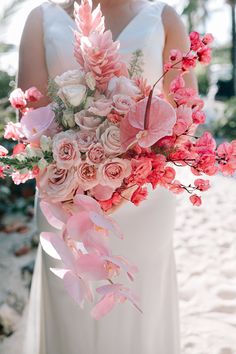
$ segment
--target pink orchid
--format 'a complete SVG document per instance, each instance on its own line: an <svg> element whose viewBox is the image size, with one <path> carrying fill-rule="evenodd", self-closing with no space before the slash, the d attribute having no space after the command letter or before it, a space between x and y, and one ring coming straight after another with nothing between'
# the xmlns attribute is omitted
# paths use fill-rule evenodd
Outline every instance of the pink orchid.
<svg viewBox="0 0 236 354"><path fill-rule="evenodd" d="M175 111L171 105L165 101L156 96L154 96L151 102L149 118L147 122L145 122L145 115L147 106L148 98L146 98L136 103L136 104L127 114L121 122L120 126L121 134L121 143L122 147L126 150L133 145L138 142L141 147L149 147L155 144L157 141L166 136L171 136L173 132L173 128L176 122L176 115Z"/></svg>
<svg viewBox="0 0 236 354"><path fill-rule="evenodd" d="M55 115L50 105L47 105L49 106L39 108L29 112L24 116L23 116L21 120L21 124L22 130L25 136L30 142L39 143L40 139L42 135L50 136L51 134L50 129L55 121Z"/></svg>
<svg viewBox="0 0 236 354"><path fill-rule="evenodd" d="M103 317L109 313L114 307L117 303L121 303L126 301L127 300L131 301L131 302L142 314L142 310L140 309L139 300L132 292L131 290L126 288L121 284L112 284L108 285L102 286L99 288L97 288L97 292L102 296L101 300L95 305L91 312L92 317L93 317L97 320L101 319Z"/></svg>

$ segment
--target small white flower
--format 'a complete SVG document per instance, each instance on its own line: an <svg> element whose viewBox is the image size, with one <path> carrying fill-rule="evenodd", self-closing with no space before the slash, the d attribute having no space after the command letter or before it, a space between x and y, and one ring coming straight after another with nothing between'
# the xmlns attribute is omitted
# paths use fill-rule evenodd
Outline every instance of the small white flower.
<svg viewBox="0 0 236 354"><path fill-rule="evenodd" d="M41 158L38 163L38 166L40 170L44 170L48 165L48 162L43 158Z"/></svg>
<svg viewBox="0 0 236 354"><path fill-rule="evenodd" d="M26 161L26 155L23 153L19 153L21 154L17 154L15 157L19 162L23 162Z"/></svg>
<svg viewBox="0 0 236 354"><path fill-rule="evenodd" d="M37 147L33 147L29 145L27 145L25 150L27 154L27 156L28 158L41 157L43 156L42 151L41 149Z"/></svg>
<svg viewBox="0 0 236 354"><path fill-rule="evenodd" d="M42 135L40 139L40 146L43 152L50 151L51 151L52 147L52 141L51 137L48 137L44 135Z"/></svg>

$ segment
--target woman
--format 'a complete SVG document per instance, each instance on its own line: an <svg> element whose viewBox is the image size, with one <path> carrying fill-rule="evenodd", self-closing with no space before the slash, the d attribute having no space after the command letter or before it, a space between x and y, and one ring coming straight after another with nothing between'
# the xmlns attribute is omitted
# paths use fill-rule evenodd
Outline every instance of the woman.
<svg viewBox="0 0 236 354"><path fill-rule="evenodd" d="M60 267L59 263L48 257L39 246L30 299L28 327L24 354L134 354L179 354L178 298L172 240L175 214L175 199L168 191L159 188L155 192L150 191L149 199L138 208L127 202L113 212L113 216L118 222L125 234L124 242L112 240L116 254L122 254L139 266L140 271L133 285L133 289L141 298L142 315L128 304L118 306L105 318L98 322L90 317L87 307L82 311L65 292L62 283L50 272L49 267ZM170 49L177 48L186 53L189 47L187 36L181 21L172 8L159 1L151 2L143 0L99 0L106 20L106 27L110 29L114 38L121 42L120 52L124 60L129 61L134 51L140 48L143 53L144 75L152 85L163 73L163 62L167 62ZM48 79L70 69L79 68L73 56L73 5L70 1L63 7L51 2L45 3L32 11L26 23L21 42L18 80L18 84L23 90L36 85L46 96ZM39 232L51 229L42 214L36 199L36 215ZM174 77L175 71L167 75L163 82L163 92L167 95L170 82ZM196 87L195 80L191 72L186 78L187 86ZM50 101L46 97L40 101L39 105L45 105ZM93 6L97 5L99 1L93 0Z"/></svg>

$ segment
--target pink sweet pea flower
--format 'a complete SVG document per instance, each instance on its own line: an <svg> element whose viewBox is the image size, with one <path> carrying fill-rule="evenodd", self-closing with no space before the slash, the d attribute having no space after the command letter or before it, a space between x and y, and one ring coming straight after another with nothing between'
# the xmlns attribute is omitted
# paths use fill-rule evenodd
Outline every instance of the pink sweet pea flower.
<svg viewBox="0 0 236 354"><path fill-rule="evenodd" d="M8 154L8 150L4 147L0 145L0 157L6 156Z"/></svg>
<svg viewBox="0 0 236 354"><path fill-rule="evenodd" d="M32 172L32 171L27 172L29 173L23 173L23 174L18 171L17 171L11 174L13 175L11 175L13 182L17 185L22 184L20 183L25 183L27 181L31 179L34 179L35 177L35 176Z"/></svg>
<svg viewBox="0 0 236 354"><path fill-rule="evenodd" d="M126 301L127 300L131 301L131 302L142 314L142 310L140 309L139 300L131 291L131 290L126 288L121 284L113 284L109 285L106 285L99 288L97 288L97 292L102 296L101 300L95 305L91 312L92 317L93 317L97 320L101 319L103 317L109 313L114 307L117 303L121 303Z"/></svg>
<svg viewBox="0 0 236 354"><path fill-rule="evenodd" d="M121 122L120 126L121 132L121 145L126 151L129 147L138 142L139 145L144 148L149 147L156 143L157 141L166 136L171 136L173 132L173 128L176 121L176 115L175 111L171 105L165 101L156 96L154 96L151 102L149 118L145 123L145 115L147 106L148 98L146 98L138 102L128 113Z"/></svg>
<svg viewBox="0 0 236 354"><path fill-rule="evenodd" d="M43 96L41 92L35 87L33 87L29 88L29 89L25 91L25 98L30 102L36 102L40 100Z"/></svg>
<svg viewBox="0 0 236 354"><path fill-rule="evenodd" d="M25 151L26 146L24 144L20 143L16 145L15 145L13 149L13 153L12 154L14 155L19 154Z"/></svg>
<svg viewBox="0 0 236 354"><path fill-rule="evenodd" d="M24 109L26 107L27 103L24 92L19 88L16 88L10 95L9 100L13 108L18 109Z"/></svg>
<svg viewBox="0 0 236 354"><path fill-rule="evenodd" d="M17 122L18 123L8 122L5 128L4 134L4 138L7 139L18 140L24 136L21 129L21 123Z"/></svg>
<svg viewBox="0 0 236 354"><path fill-rule="evenodd" d="M22 130L25 136L30 142L39 143L41 135L51 136L50 128L53 126L53 122L55 125L55 115L50 105L47 105L49 106L39 108L29 112L24 116L23 116L21 120L21 124Z"/></svg>
<svg viewBox="0 0 236 354"><path fill-rule="evenodd" d="M200 49L197 53L199 62L201 62L203 64L209 64L211 61L211 52L212 52L211 48L210 48L206 46L204 46L204 47Z"/></svg>

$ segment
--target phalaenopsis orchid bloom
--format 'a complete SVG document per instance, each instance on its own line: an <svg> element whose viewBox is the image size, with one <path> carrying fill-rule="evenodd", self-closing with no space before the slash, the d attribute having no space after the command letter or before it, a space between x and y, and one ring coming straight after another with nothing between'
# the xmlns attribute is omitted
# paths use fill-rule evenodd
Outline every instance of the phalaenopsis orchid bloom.
<svg viewBox="0 0 236 354"><path fill-rule="evenodd" d="M78 62L78 69L67 71L50 82L48 92L52 102L48 106L36 109L29 108L28 103L40 100L42 95L34 86L23 92L19 87L10 94L10 101L13 107L20 110L23 117L19 123L8 123L5 129L5 138L15 140L16 144L12 153L0 145L0 179L9 174L17 185L35 177L41 200L41 209L55 232L42 232L40 238L43 249L52 257L61 261L62 268L51 269L54 274L62 279L66 290L73 299L83 308L84 301L94 302L95 298L93 285L98 282L108 283L97 286L96 292L102 296L90 312L95 319L100 319L111 311L117 303L122 303L128 300L141 312L138 297L126 285L114 281L123 272L127 274L127 279L133 281L138 269L122 255L114 255L110 245L110 238L115 236L122 241L123 235L119 227L108 213L124 199L138 206L148 196L147 185L150 184L154 188L161 186L177 194L188 191L192 205L200 206L202 202L200 193L210 189L210 182L203 176L212 176L219 172L225 175L233 175L236 170L236 141L223 143L217 147L215 140L208 131L196 138L196 127L205 122L204 105L195 90L185 86L184 75L199 63L208 64L211 58L211 50L209 46L214 39L209 33L202 37L196 31L190 34L190 47L188 53L182 53L176 48L170 51L169 62L165 64L162 77L151 88L141 75L129 76L132 71L121 59L119 52L119 42L113 42L110 31L105 31L104 20L99 6L92 11L92 0L82 0L81 5L75 4L75 20L77 27L75 34L75 56ZM155 87L171 69L176 71L177 75L170 85L169 95L174 103L173 107L163 96L157 94ZM193 184L187 185L176 177L176 166L190 169L194 178Z"/></svg>

